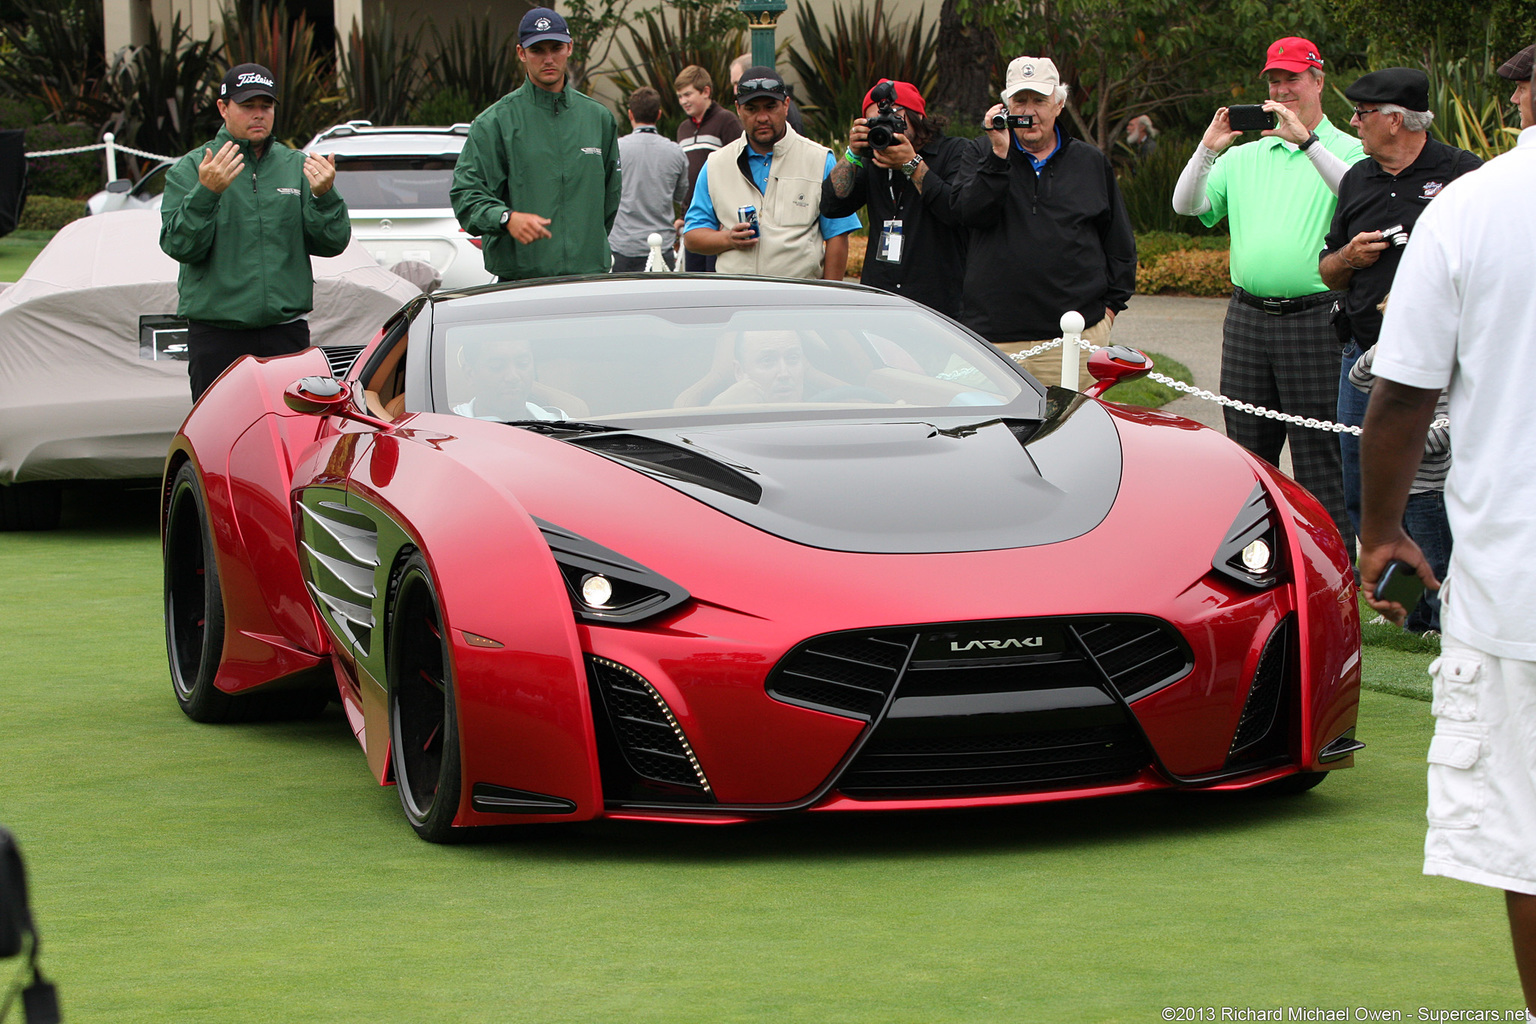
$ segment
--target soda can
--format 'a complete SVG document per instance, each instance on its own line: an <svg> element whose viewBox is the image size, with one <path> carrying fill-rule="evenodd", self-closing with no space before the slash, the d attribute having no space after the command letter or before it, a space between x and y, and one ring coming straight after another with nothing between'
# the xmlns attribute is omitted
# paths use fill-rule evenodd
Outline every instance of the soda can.
<svg viewBox="0 0 1536 1024"><path fill-rule="evenodd" d="M759 236L759 228L758 215L755 206L748 205L739 207L737 212L739 223L748 223L751 227L751 234L754 238Z"/></svg>

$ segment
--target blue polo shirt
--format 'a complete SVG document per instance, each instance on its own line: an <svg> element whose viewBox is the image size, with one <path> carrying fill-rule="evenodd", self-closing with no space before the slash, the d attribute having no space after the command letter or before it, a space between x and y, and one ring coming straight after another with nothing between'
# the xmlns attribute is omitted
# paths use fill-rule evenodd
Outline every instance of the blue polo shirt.
<svg viewBox="0 0 1536 1024"><path fill-rule="evenodd" d="M699 228L718 229L722 227L715 213L708 186L708 164L699 171L691 203L685 215L684 233ZM856 214L839 218L818 217L821 235L824 240L857 230L863 226ZM765 193L773 153L759 155L748 145L748 169L760 193ZM824 168L823 179L830 173L836 162L834 156L828 152Z"/></svg>

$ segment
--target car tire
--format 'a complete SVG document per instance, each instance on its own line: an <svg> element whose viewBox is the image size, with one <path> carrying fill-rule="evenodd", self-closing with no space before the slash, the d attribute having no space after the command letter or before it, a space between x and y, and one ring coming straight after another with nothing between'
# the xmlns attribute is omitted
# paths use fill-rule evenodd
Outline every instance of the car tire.
<svg viewBox="0 0 1536 1024"><path fill-rule="evenodd" d="M184 714L198 722L225 722L236 718L236 698L218 689L214 682L222 657L224 634L224 613L219 576L203 491L195 467L189 462L180 467L173 481L167 507L164 540L164 613L167 648L174 694Z"/></svg>
<svg viewBox="0 0 1536 1024"><path fill-rule="evenodd" d="M1322 783L1331 772L1325 771L1303 771L1279 779L1262 787L1263 792L1277 796L1295 795L1309 791Z"/></svg>
<svg viewBox="0 0 1536 1024"><path fill-rule="evenodd" d="M50 482L31 482L0 486L0 531L39 531L57 529L61 518L61 490L57 484Z"/></svg>
<svg viewBox="0 0 1536 1024"><path fill-rule="evenodd" d="M164 548L164 613L167 649L174 694L183 712L195 721L209 723L298 720L312 718L323 712L335 693L328 685L311 685L230 695L214 683L222 658L225 622L221 587L203 491L195 468L190 462L182 465L173 481L166 514Z"/></svg>
<svg viewBox="0 0 1536 1024"><path fill-rule="evenodd" d="M450 654L437 595L426 560L415 551L403 566L391 590L387 642L391 755L391 769L405 817L420 838L433 843L459 842L466 830L453 828L462 790L460 748Z"/></svg>

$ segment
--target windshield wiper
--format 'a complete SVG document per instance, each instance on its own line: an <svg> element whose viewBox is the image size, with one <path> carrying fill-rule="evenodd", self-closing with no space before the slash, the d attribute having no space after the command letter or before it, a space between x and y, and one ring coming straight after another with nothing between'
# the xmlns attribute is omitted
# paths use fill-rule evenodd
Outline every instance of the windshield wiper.
<svg viewBox="0 0 1536 1024"><path fill-rule="evenodd" d="M519 419L503 421L506 425L522 427L541 433L561 433L568 432L583 433L621 431L627 428L606 424L568 420Z"/></svg>

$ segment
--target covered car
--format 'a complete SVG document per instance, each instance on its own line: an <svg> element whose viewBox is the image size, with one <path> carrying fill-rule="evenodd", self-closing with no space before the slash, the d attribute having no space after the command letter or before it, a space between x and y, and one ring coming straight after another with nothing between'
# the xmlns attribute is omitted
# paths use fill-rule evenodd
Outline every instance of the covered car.
<svg viewBox="0 0 1536 1024"><path fill-rule="evenodd" d="M53 526L58 516L58 484L68 481L159 478L171 437L192 406L187 374L184 324L176 319L178 264L159 249L160 214L152 211L123 211L80 219L62 228L19 280L0 293L0 528L35 528ZM380 267L355 242L339 257L312 260L315 277L315 308L310 318L312 338L340 370L361 350L385 318L420 290Z"/></svg>

